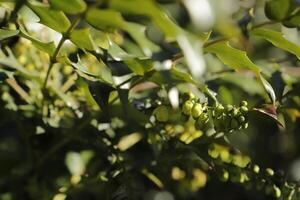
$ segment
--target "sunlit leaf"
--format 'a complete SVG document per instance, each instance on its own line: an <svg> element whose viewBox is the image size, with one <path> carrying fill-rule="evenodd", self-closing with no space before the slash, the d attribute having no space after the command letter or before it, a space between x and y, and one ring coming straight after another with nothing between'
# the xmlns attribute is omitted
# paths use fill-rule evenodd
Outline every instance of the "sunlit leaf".
<svg viewBox="0 0 300 200"><path fill-rule="evenodd" d="M78 47L82 49L83 49L91 51L95 50L95 48L96 48L93 40L90 34L90 29L88 28L84 28L86 29L77 29L72 31L70 35L70 40Z"/></svg>
<svg viewBox="0 0 300 200"><path fill-rule="evenodd" d="M19 31L18 30L14 30L0 29L0 40L3 40L14 36L18 35Z"/></svg>
<svg viewBox="0 0 300 200"><path fill-rule="evenodd" d="M69 14L77 14L82 12L85 11L86 7L86 3L82 0L49 0L49 2L52 8L57 9Z"/></svg>
<svg viewBox="0 0 300 200"><path fill-rule="evenodd" d="M137 59L134 59L130 60L125 60L124 63L137 75L144 75L144 74L152 69L153 69L153 65L150 60L143 60Z"/></svg>
<svg viewBox="0 0 300 200"><path fill-rule="evenodd" d="M111 7L124 13L131 14L145 15L153 19L154 23L165 33L167 37L174 38L183 31L182 30L182 29L174 23L164 11L156 5L153 1L149 0L142 1L138 0L122 1L124 0L112 0L108 3L110 3L110 7Z"/></svg>
<svg viewBox="0 0 300 200"><path fill-rule="evenodd" d="M30 1L28 4L29 7L38 15L40 19L40 23L41 23L49 27L58 32L63 33L67 31L71 24L69 20L62 11L59 11L51 9L48 5L44 4L34 1Z"/></svg>
<svg viewBox="0 0 300 200"><path fill-rule="evenodd" d="M13 52L8 48L6 48L6 53L7 51L8 55L6 55L2 52L4 51L0 51L0 64L4 66L4 67L8 67L8 68L16 70L18 72L22 73L27 76L30 77L40 77L40 75L39 73L35 71L29 70L22 66L17 60L13 54Z"/></svg>
<svg viewBox="0 0 300 200"><path fill-rule="evenodd" d="M261 71L259 67L252 62L248 57L245 51L242 51L238 49L236 49L230 46L228 41L219 41L221 42L216 42L205 47L204 50L206 52L215 54L223 63L229 67L237 70L240 69L247 69L252 71L256 73L258 73Z"/></svg>
<svg viewBox="0 0 300 200"><path fill-rule="evenodd" d="M54 42L50 42L46 43L39 40L31 36L22 28L20 28L20 36L27 39L31 41L34 46L40 50L47 53L51 56L54 54L56 46L55 46Z"/></svg>
<svg viewBox="0 0 300 200"><path fill-rule="evenodd" d="M284 37L282 33L268 29L264 28L255 28L249 33L252 35L261 37L270 42L275 46L282 49L287 51L295 55L300 59L300 48L298 45L291 42Z"/></svg>
<svg viewBox="0 0 300 200"><path fill-rule="evenodd" d="M150 56L152 55L152 52L155 52L159 50L161 48L155 44L148 39L147 38L145 34L145 32L146 28L143 26L139 24L135 23L131 23L127 22L125 28L125 29L139 45L142 49L145 54L145 55Z"/></svg>
<svg viewBox="0 0 300 200"><path fill-rule="evenodd" d="M121 28L125 26L125 22L120 13L112 10L103 10L97 9L96 8L88 11L85 18L88 23L94 27L98 29L103 30L116 29Z"/></svg>

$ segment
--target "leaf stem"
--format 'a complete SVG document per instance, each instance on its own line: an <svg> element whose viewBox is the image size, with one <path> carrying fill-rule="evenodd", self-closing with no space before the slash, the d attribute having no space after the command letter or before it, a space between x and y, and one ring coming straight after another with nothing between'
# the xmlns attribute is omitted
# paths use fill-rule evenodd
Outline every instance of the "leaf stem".
<svg viewBox="0 0 300 200"><path fill-rule="evenodd" d="M253 29L268 25L270 25L278 23L279 22L269 21L265 21L267 22L263 22L259 24L252 26L251 30L252 29Z"/></svg>
<svg viewBox="0 0 300 200"><path fill-rule="evenodd" d="M81 18L79 15L72 23L70 27L68 29L62 36L62 37L59 42L57 47L56 47L55 51L51 57L50 56L50 61L48 69L46 73L46 75L42 88L43 92L46 89L48 80L49 78L50 73L53 67L56 62L56 59L65 41L68 39L71 32L77 25L79 22Z"/></svg>

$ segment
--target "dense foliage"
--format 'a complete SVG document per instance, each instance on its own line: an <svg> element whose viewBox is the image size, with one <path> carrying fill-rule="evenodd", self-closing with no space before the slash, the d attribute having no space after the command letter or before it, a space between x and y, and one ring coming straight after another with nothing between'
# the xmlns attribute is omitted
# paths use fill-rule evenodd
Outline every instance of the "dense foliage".
<svg viewBox="0 0 300 200"><path fill-rule="evenodd" d="M293 200L300 199L300 162L299 158L300 146L299 134L300 130L300 43L298 30L300 26L300 2L294 0L100 0L0 0L0 95L0 199L6 200L23 199L52 199L56 200L73 199L150 199L161 200L184 199L282 199Z"/></svg>

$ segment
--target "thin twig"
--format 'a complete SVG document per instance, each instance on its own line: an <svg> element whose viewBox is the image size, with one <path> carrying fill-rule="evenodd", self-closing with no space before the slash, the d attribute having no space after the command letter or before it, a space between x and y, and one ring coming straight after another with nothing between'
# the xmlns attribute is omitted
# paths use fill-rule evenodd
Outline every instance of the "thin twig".
<svg viewBox="0 0 300 200"><path fill-rule="evenodd" d="M271 21L267 21L253 26L252 27L251 29L253 29L268 25L270 25L278 23L279 22Z"/></svg>
<svg viewBox="0 0 300 200"><path fill-rule="evenodd" d="M19 94L22 99L26 101L26 103L30 104L32 100L31 99L27 92L24 90L23 89L16 81L16 80L9 78L11 79L6 79L7 84L11 86L15 91L16 92Z"/></svg>
<svg viewBox="0 0 300 200"><path fill-rule="evenodd" d="M61 39L58 44L58 45L55 50L55 51L52 56L51 55L49 66L46 75L43 85L42 90L45 90L47 86L47 84L49 77L51 71L53 67L56 62L56 59L64 43L69 37L69 35L74 28L76 27L79 22L81 18L81 16L78 16L73 22L66 32L63 34Z"/></svg>

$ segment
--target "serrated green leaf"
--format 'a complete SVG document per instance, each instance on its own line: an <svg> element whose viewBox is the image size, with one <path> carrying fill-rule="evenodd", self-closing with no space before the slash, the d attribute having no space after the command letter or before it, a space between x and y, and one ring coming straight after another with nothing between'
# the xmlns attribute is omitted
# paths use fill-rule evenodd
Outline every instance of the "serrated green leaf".
<svg viewBox="0 0 300 200"><path fill-rule="evenodd" d="M145 54L151 56L152 52L154 51L158 51L159 47L149 40L147 38L145 34L145 27L139 24L135 23L127 22L125 21L120 13L116 11L110 10L91 9L87 14L86 17L86 21L91 25L97 29L101 30L122 29L127 32L128 32L131 37L137 42L142 49Z"/></svg>
<svg viewBox="0 0 300 200"><path fill-rule="evenodd" d="M55 46L54 42L45 43L35 38L34 38L27 33L26 32L23 28L20 28L20 36L27 39L31 41L34 46L40 50L47 53L51 56L54 54L56 46Z"/></svg>
<svg viewBox="0 0 300 200"><path fill-rule="evenodd" d="M67 63L69 64L79 71L87 75L97 78L101 77L101 73L100 70L96 72L92 72L88 67L83 64L78 54L77 59L77 63L70 61L66 56L65 58Z"/></svg>
<svg viewBox="0 0 300 200"><path fill-rule="evenodd" d="M230 46L228 41L221 41L208 45L210 46L205 47L204 50L206 52L215 54L224 64L231 68L236 69L247 69L252 71L256 73L258 73L262 70L250 60L247 55L246 52L234 48Z"/></svg>
<svg viewBox="0 0 300 200"><path fill-rule="evenodd" d="M137 59L133 59L131 60L125 60L124 63L137 75L139 75L143 76L146 72L150 71L153 67L153 64L148 60L141 60Z"/></svg>
<svg viewBox="0 0 300 200"><path fill-rule="evenodd" d="M168 70L156 71L153 73L148 77L145 78L150 81L156 83L160 85L165 84L174 84L174 85L178 83L191 83L197 85L197 84L193 79L190 74L181 71L173 67L172 69Z"/></svg>
<svg viewBox="0 0 300 200"><path fill-rule="evenodd" d="M180 47L183 51L188 64L194 77L198 77L202 74L203 70L203 60L201 57L201 51L198 49L202 46L197 44L201 43L200 40L206 40L208 36L205 34L201 34L199 38L191 35L193 34L188 33L179 26L168 16L167 12L160 7L154 1L150 0L143 0L145 1L135 0L126 1L120 0L111 0L109 2L110 7L119 11L126 14L141 15L146 16L151 19L154 23L165 35L168 40L175 40L179 43Z"/></svg>
<svg viewBox="0 0 300 200"><path fill-rule="evenodd" d="M82 0L49 0L50 5L55 9L57 9L69 14L76 14L84 12L86 8L87 7L85 2Z"/></svg>
<svg viewBox="0 0 300 200"><path fill-rule="evenodd" d="M145 30L146 30L145 26L135 23L131 23L127 22L125 28L125 29L138 44L142 49L145 55L150 56L152 55L152 52L155 52L159 50L161 48L155 44L148 39L147 38L145 34Z"/></svg>
<svg viewBox="0 0 300 200"><path fill-rule="evenodd" d="M98 110L100 110L100 107L99 106L93 97L89 90L88 84L86 82L82 77L78 77L77 81L76 79L76 84L78 87L82 92L85 96L87 103L95 109Z"/></svg>
<svg viewBox="0 0 300 200"><path fill-rule="evenodd" d="M109 55L111 55L115 61L122 61L127 65L129 69L137 75L145 75L143 74L149 71L153 68L153 65L147 58L143 57L139 57L139 58L126 52L120 47L116 44L114 42L110 41L110 46L108 50Z"/></svg>
<svg viewBox="0 0 300 200"><path fill-rule="evenodd" d="M92 38L90 34L90 29L88 28L84 28L86 29L77 29L72 31L70 35L70 40L79 48L86 50L93 51L95 49L95 45Z"/></svg>
<svg viewBox="0 0 300 200"><path fill-rule="evenodd" d="M280 21L286 18L289 13L290 5L290 0L271 0L267 2L266 1L265 8L265 13L268 18L275 21Z"/></svg>
<svg viewBox="0 0 300 200"><path fill-rule="evenodd" d="M264 28L255 28L249 33L252 35L256 36L261 37L270 42L275 46L282 49L287 51L295 55L300 59L300 47L297 45L289 41L285 38L284 37L282 33L268 29Z"/></svg>
<svg viewBox="0 0 300 200"><path fill-rule="evenodd" d="M136 57L133 55L129 54L122 49L122 48L112 41L109 41L110 45L108 49L108 53L112 56L114 60L118 61L131 60Z"/></svg>
<svg viewBox="0 0 300 200"><path fill-rule="evenodd" d="M45 4L33 1L30 1L27 5L38 15L40 19L40 23L41 23L49 27L58 32L63 33L67 31L71 24L69 20L63 12L51 9L50 7Z"/></svg>
<svg viewBox="0 0 300 200"><path fill-rule="evenodd" d="M149 0L139 1L141 0L132 0L128 1L120 0L110 0L109 3L110 7L117 10L127 14L133 14L144 15L151 18L158 27L165 33L166 37L175 38L176 38L177 35L182 33L182 29L174 23L164 11L156 5L153 1Z"/></svg>
<svg viewBox="0 0 300 200"><path fill-rule="evenodd" d="M20 64L19 63L13 54L13 52L7 46L6 51L8 54L9 55L5 55L2 50L1 52L0 50L0 64L11 69L13 69L29 77L40 77L40 74L38 72L31 70L29 70L24 67Z"/></svg>
<svg viewBox="0 0 300 200"><path fill-rule="evenodd" d="M0 29L0 40L2 40L15 36L19 34L19 30L12 30Z"/></svg>
<svg viewBox="0 0 300 200"><path fill-rule="evenodd" d="M87 13L85 17L86 21L91 25L97 29L103 30L114 29L122 28L125 26L125 22L120 13L112 10L102 10L94 8L95 9L90 9Z"/></svg>

